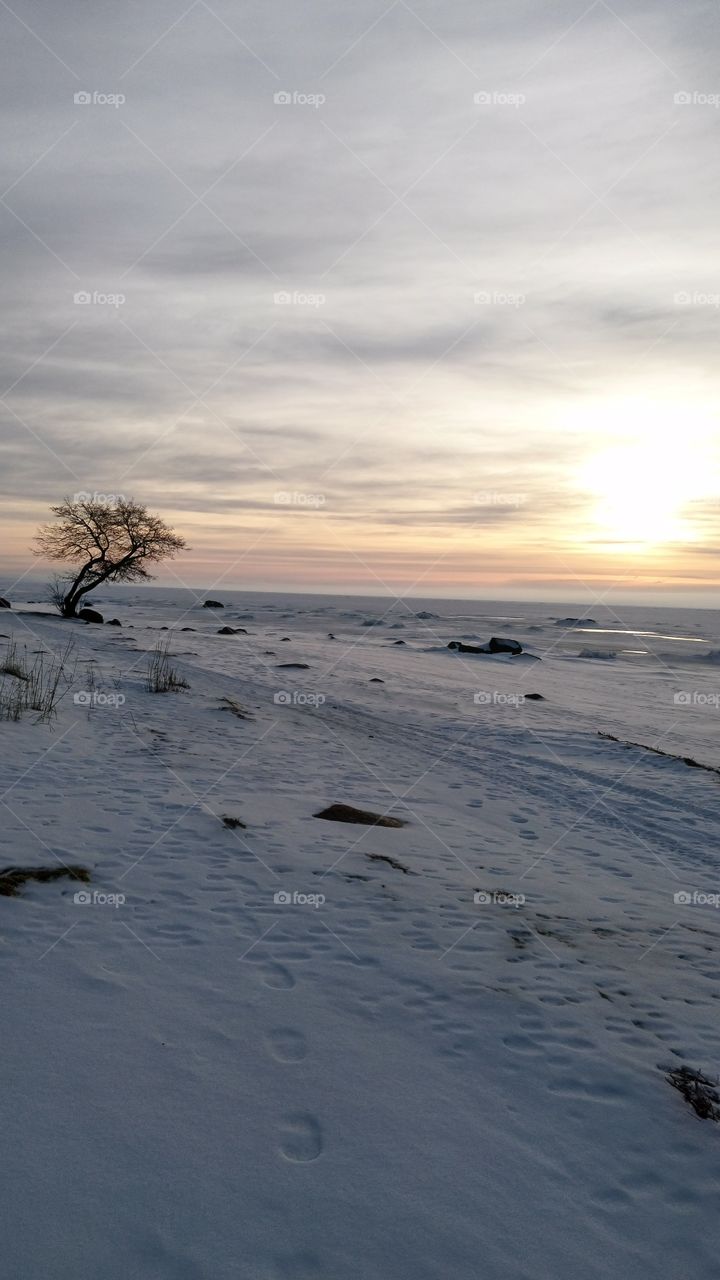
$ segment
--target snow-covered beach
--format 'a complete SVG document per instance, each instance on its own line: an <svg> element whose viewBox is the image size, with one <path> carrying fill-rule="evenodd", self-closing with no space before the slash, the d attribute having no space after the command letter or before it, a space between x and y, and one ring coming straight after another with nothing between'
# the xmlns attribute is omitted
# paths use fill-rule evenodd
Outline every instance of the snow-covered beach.
<svg viewBox="0 0 720 1280"><path fill-rule="evenodd" d="M19 599L0 614L1 645L58 651L73 640L74 680L51 725L27 715L2 727L2 866L85 866L90 882L29 883L0 902L4 986L3 1187L6 1275L28 1280L110 1279L417 1280L485 1275L499 1280L716 1275L717 1125L698 1118L665 1076L681 1064L715 1075L720 1057L718 919L718 615L709 611L593 608L546 606L211 593L225 608L204 610L199 593L113 588L95 602L120 628L62 621ZM144 685L149 656L163 638L188 689L158 695ZM313 816L335 803L401 818L403 827L348 825ZM492 635L520 640L522 657L469 655L446 649L449 641L482 642Z"/></svg>

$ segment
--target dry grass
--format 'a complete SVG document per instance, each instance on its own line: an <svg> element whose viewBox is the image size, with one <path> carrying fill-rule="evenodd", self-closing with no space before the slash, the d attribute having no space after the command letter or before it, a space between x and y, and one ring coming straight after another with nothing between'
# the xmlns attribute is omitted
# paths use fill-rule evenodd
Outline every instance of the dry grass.
<svg viewBox="0 0 720 1280"><path fill-rule="evenodd" d="M155 693L173 692L190 688L189 684L172 665L170 661L169 647L170 641L167 639L159 641L151 657L146 678L146 686L149 691Z"/></svg>
<svg viewBox="0 0 720 1280"><path fill-rule="evenodd" d="M223 705L218 709L225 711L229 711L238 718L243 719L252 719L251 713L244 708L233 699L228 697L224 697L220 700Z"/></svg>
<svg viewBox="0 0 720 1280"><path fill-rule="evenodd" d="M69 644L58 654L35 653L32 662L25 648L21 654L13 640L8 646L0 667L0 675L7 678L0 683L0 720L19 722L25 711L35 711L39 721L48 722L55 716L58 703L67 692L74 678L75 664L70 663L73 645Z"/></svg>
<svg viewBox="0 0 720 1280"><path fill-rule="evenodd" d="M0 871L0 896L16 896L20 888L29 881L34 881L43 883L57 880L64 877L86 883L90 882L90 872L85 868L77 864L68 866L19 868L21 867L7 867Z"/></svg>
<svg viewBox="0 0 720 1280"><path fill-rule="evenodd" d="M701 1072L683 1065L669 1070L666 1075L668 1082L681 1093L686 1102L690 1105L699 1118L720 1121L720 1094L717 1087L719 1083L708 1078Z"/></svg>

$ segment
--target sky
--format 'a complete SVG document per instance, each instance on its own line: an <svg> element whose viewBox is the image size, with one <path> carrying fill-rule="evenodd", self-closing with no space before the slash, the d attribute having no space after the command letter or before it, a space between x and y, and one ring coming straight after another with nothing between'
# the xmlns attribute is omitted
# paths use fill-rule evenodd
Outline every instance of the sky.
<svg viewBox="0 0 720 1280"><path fill-rule="evenodd" d="M0 0L3 150L0 166L0 234L4 296L0 364L0 588L46 570L31 553L32 532L64 494L124 494L145 502L186 536L191 549L159 573L160 582L233 588L567 600L614 597L714 607L720 578L720 434L718 430L720 21L716 4L510 0L316 0L176 1Z"/></svg>

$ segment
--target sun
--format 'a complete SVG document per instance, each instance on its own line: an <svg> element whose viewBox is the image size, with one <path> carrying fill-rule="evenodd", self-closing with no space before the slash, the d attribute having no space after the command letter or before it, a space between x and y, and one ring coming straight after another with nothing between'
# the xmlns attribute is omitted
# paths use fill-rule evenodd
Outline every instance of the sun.
<svg viewBox="0 0 720 1280"><path fill-rule="evenodd" d="M633 400L612 406L601 426L606 444L587 459L578 476L579 485L591 496L591 522L615 545L625 543L634 548L669 542L692 542L697 537L690 514L691 503L717 491L717 470L712 455L712 431L717 429L708 415L657 403Z"/></svg>

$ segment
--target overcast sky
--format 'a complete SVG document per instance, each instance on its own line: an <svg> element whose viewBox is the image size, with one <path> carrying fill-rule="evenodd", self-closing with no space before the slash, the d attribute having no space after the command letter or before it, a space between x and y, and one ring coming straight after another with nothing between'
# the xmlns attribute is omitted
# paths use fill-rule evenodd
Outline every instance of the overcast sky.
<svg viewBox="0 0 720 1280"><path fill-rule="evenodd" d="M0 0L3 136L0 213L5 301L0 357L2 585L32 567L30 536L52 502L74 492L133 494L174 523L193 546L172 568L192 585L462 594L569 599L619 586L637 597L715 604L719 573L718 431L720 26L717 4L506 0L360 0L141 2Z"/></svg>

